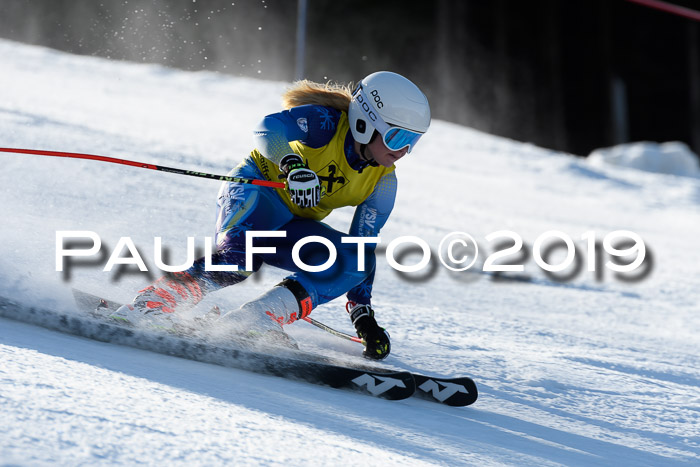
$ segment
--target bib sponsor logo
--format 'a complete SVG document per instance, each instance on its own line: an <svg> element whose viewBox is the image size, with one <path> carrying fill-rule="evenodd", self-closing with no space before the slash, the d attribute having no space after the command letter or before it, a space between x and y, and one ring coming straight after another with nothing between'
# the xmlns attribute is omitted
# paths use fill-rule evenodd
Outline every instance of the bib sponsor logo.
<svg viewBox="0 0 700 467"><path fill-rule="evenodd" d="M343 173L335 163L331 162L317 173L321 182L326 191L325 195L330 196L346 186L347 179Z"/></svg>
<svg viewBox="0 0 700 467"><path fill-rule="evenodd" d="M270 173L270 167L268 166L267 159L263 157L260 158L261 166L261 170L263 177L267 180L271 180Z"/></svg>

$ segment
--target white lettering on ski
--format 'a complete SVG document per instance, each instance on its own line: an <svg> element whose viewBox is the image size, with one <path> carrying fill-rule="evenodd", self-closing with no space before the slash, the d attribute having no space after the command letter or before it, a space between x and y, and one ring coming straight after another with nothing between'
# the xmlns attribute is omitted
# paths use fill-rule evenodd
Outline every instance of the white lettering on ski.
<svg viewBox="0 0 700 467"><path fill-rule="evenodd" d="M468 394L468 392L464 386L458 384L446 382L439 382L429 379L419 386L419 389L427 393L432 391L433 397L442 403L457 392ZM444 389L440 390L440 385L444 386Z"/></svg>
<svg viewBox="0 0 700 467"><path fill-rule="evenodd" d="M356 384L360 387L366 385L367 389L371 394L376 396L396 387L404 388L406 387L403 381L398 379L388 377L374 376L365 373L362 375L353 379L352 382ZM378 380L382 382L380 384L376 384Z"/></svg>

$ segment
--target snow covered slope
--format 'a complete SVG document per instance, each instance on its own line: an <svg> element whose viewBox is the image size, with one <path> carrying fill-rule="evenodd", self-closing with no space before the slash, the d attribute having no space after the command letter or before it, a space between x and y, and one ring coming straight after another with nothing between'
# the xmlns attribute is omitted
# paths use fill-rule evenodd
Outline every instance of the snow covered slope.
<svg viewBox="0 0 700 467"><path fill-rule="evenodd" d="M421 280L403 280L380 255L374 301L379 321L391 331L394 346L390 366L449 375L467 374L475 378L482 394L474 407L455 409L417 400L395 402L188 361L65 335L0 318L0 464L130 464L319 463L521 465L693 464L700 454L700 248L700 179L642 172L634 169L600 165L436 120L417 149L398 164L399 200L382 237L384 245L402 235L419 235L436 251L441 239L452 231L468 231L482 246L481 263L495 248L484 237L498 230L516 231L530 247L542 233L555 229L571 235L585 261L584 232L595 231L599 239L621 228L639 234L653 255L653 265L647 278L627 283L598 263L602 278L584 268L564 284L547 278L529 255L522 259L529 281L499 281L485 272L451 273L438 262L433 274ZM263 115L278 110L283 84L74 56L0 40L0 146L90 153L224 174L252 148L252 128ZM172 251L172 263L184 262L186 237L212 236L217 182L91 161L0 154L0 295L61 311L72 311L71 286L125 301L158 274L101 272L107 258L71 268L69 276L55 271L55 237L58 230L89 230L100 234L107 255L122 236L130 236L149 265L153 265L153 238L160 235ZM269 267L241 285L217 293L211 300L233 308L281 279L283 272ZM306 349L358 353L356 344L341 342L302 322L288 328ZM341 299L314 311L314 317L336 328L351 330ZM351 208L333 214L328 222L341 229L349 226Z"/></svg>

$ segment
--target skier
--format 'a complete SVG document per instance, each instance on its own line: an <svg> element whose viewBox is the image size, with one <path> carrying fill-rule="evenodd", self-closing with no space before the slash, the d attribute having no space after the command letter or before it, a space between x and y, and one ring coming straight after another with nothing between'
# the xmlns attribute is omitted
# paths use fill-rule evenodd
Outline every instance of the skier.
<svg viewBox="0 0 700 467"><path fill-rule="evenodd" d="M271 339L290 340L280 326L305 317L316 307L347 293L346 309L365 348L362 355L375 359L384 359L390 352L389 334L377 324L371 304L371 293L375 270L374 243L346 243L348 237L377 237L393 209L397 186L394 163L412 150L431 124L428 100L415 84L399 74L383 71L366 76L353 91L347 86L314 83L307 80L297 82L282 96L286 110L265 117L255 132L257 147L228 175L253 179L286 180L286 190L225 181L218 193L216 235L216 249L211 262L215 265L237 265L238 271L210 271L203 257L186 271L165 276L138 293L132 304L121 307L112 317L132 322L145 319L168 320L174 310L196 305L205 294L241 282L265 263L293 272L287 278L261 296L222 316L218 322ZM337 251L337 259L327 271L310 273L300 268L291 253L296 242L309 235L329 239ZM245 270L246 231L273 231L285 236L256 238L255 247L275 247L275 253L254 254L252 270ZM333 209L357 205L348 235L321 222ZM329 257L329 248L319 243L309 243L300 250L300 259L307 265L323 264ZM364 255L365 265L357 264Z"/></svg>

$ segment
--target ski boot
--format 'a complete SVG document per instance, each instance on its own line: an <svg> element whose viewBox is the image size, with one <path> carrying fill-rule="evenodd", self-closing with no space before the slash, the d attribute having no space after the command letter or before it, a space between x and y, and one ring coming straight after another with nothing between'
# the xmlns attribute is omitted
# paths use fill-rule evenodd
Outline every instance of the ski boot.
<svg viewBox="0 0 700 467"><path fill-rule="evenodd" d="M186 273L175 273L171 277L166 276L158 280L153 284L139 291L137 296L133 299L132 304L126 304L116 310L108 317L122 324L139 327L143 326L171 332L177 332L177 325L172 321L173 313L178 309L189 308L201 301L203 294L196 280Z"/></svg>
<svg viewBox="0 0 700 467"><path fill-rule="evenodd" d="M256 299L244 304L237 310L230 311L219 320L218 325L223 333L230 335L234 338L241 337L254 343L268 346L280 346L298 350L299 348L296 342L283 330L282 325L289 324L308 315L312 307L310 297L298 282L287 279Z"/></svg>

